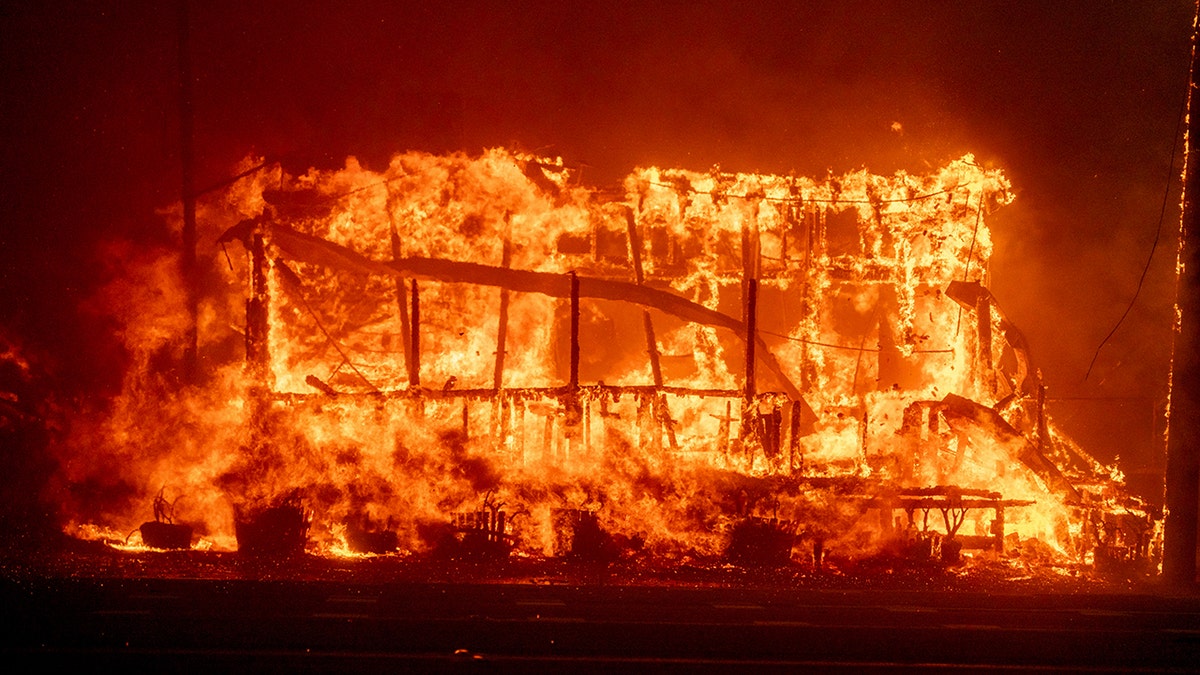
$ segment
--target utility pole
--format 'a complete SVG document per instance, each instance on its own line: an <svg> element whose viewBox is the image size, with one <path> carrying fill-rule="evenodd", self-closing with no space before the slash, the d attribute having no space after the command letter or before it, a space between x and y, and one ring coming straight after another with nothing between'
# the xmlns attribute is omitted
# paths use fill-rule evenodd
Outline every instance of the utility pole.
<svg viewBox="0 0 1200 675"><path fill-rule="evenodd" d="M187 316L183 360L183 383L194 384L198 381L198 281L196 251L197 238L193 143L194 111L192 74L190 52L189 0L178 0L178 21L179 49L178 60L179 82L179 98L183 220L180 262L185 291Z"/></svg>
<svg viewBox="0 0 1200 675"><path fill-rule="evenodd" d="M1183 204L1177 259L1176 319L1170 380L1165 489L1166 516L1164 530L1163 572L1166 580L1175 586L1190 586L1196 583L1198 511L1200 507L1200 259L1198 231L1200 227L1200 172L1196 166L1200 148L1193 123L1200 114L1200 103L1196 96L1196 72L1197 68L1196 35L1200 6L1198 1L1193 23L1192 53L1187 98L1188 122L1185 129Z"/></svg>

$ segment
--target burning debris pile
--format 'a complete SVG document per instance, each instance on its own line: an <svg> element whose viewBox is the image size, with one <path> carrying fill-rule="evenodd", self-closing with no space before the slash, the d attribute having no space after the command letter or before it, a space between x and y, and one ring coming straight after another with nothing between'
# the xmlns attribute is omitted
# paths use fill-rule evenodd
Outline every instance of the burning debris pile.
<svg viewBox="0 0 1200 675"><path fill-rule="evenodd" d="M488 560L515 554L609 560L632 556L781 565L802 551L816 563L892 555L957 562L965 551L1002 553L1034 539L1066 561L1152 566L1158 526L1115 475L1057 432L1046 414L1040 375L1020 333L988 290L991 241L985 217L1012 199L1006 179L967 156L928 176L853 174L825 179L642 168L611 191L581 186L563 162L494 150L477 157L404 154L379 174L359 167L294 176L267 167L201 203L200 221L216 244L197 315L204 383L180 389L156 380L151 365L176 343L185 293L170 257L147 260L133 280L111 292L126 308L127 339L138 366L106 420L81 429L61 482L73 522L126 527L165 486L176 497L173 518L192 525L205 545L246 551L343 553L397 551ZM148 281L160 292L143 304L126 299Z"/></svg>

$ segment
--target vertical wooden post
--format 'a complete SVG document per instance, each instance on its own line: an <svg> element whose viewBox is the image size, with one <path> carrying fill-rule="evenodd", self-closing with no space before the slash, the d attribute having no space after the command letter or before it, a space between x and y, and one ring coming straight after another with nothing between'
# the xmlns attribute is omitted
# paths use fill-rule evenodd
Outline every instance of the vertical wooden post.
<svg viewBox="0 0 1200 675"><path fill-rule="evenodd" d="M411 353L412 367L409 374L409 387L416 387L420 385L420 314L418 283L414 278L411 283L411 318L412 324L410 337L411 341L409 353Z"/></svg>
<svg viewBox="0 0 1200 675"><path fill-rule="evenodd" d="M992 336L991 305L988 292L981 292L977 295L976 304L978 327L979 355L979 365L986 392L989 396L995 392L995 381L992 354L992 348L993 340Z"/></svg>
<svg viewBox="0 0 1200 675"><path fill-rule="evenodd" d="M664 383L659 352L652 319L649 310L643 309L643 325L648 355L650 362L653 380L656 389L661 389ZM644 282L644 272L641 254L642 243L636 225L636 219L632 209L626 212L628 244L635 275L635 281L640 287ZM656 397L655 410L657 419L666 427L669 445L674 450L679 448L673 424L664 397Z"/></svg>
<svg viewBox="0 0 1200 675"><path fill-rule="evenodd" d="M580 313L579 282L576 272L572 271L570 275L570 362L569 387L573 390L578 388L579 380L579 325Z"/></svg>
<svg viewBox="0 0 1200 675"><path fill-rule="evenodd" d="M570 275L570 371L567 391L562 400L564 410L562 451L558 454L561 462L567 461L569 454L574 450L573 445L579 438L583 413L582 404L579 388L580 344L579 328L580 312L579 281L576 272L572 271Z"/></svg>
<svg viewBox="0 0 1200 675"><path fill-rule="evenodd" d="M758 282L756 278L747 279L745 309L746 345L745 356L746 360L745 367L744 397L749 404L757 395L756 388L755 355L757 329L756 325Z"/></svg>
<svg viewBox="0 0 1200 675"><path fill-rule="evenodd" d="M789 420L790 424L789 433L789 474L794 473L796 469L796 457L798 453L799 446L800 426L803 409L800 403L796 401L789 401Z"/></svg>
<svg viewBox="0 0 1200 675"><path fill-rule="evenodd" d="M509 289L501 287L500 292L500 299L497 336L497 348L494 369L493 386L498 392L503 386L503 375L505 363L507 328L509 309ZM501 266L507 269L511 264L511 245L507 236L503 242Z"/></svg>
<svg viewBox="0 0 1200 675"><path fill-rule="evenodd" d="M757 397L755 364L757 295L757 279L751 278L745 280L745 312L746 340L744 385L740 435L748 462L753 460L751 439L757 438L757 431L759 415L756 397Z"/></svg>
<svg viewBox="0 0 1200 675"><path fill-rule="evenodd" d="M995 518L992 525L993 533L995 537L994 549L998 553L1003 555L1004 549L1005 523L1005 507L1001 504L996 506L995 511Z"/></svg>
<svg viewBox="0 0 1200 675"><path fill-rule="evenodd" d="M758 282L760 257L757 215L757 203L752 203L752 211L742 223L741 233L742 237L741 245L743 268L743 314L746 330L746 334L744 398L740 436L743 441L747 459L752 463L753 459L753 444L745 442L757 437L760 417L756 399L757 394L756 379L756 329Z"/></svg>
<svg viewBox="0 0 1200 675"><path fill-rule="evenodd" d="M501 393L503 386L503 379L507 344L507 329L509 309L509 290L501 287L498 318L496 355L494 364L493 383L494 394L493 403L493 414L494 418L493 429L499 429L497 439L501 445L507 437L506 428L506 414L504 397ZM506 235L502 244L502 256L501 263L502 267L507 268L511 266L511 244L509 239Z"/></svg>
<svg viewBox="0 0 1200 675"><path fill-rule="evenodd" d="M247 302L245 342L246 349L247 367L256 386L266 386L269 367L268 336L268 313L267 264L264 239L262 233L256 229L251 236L251 264L250 297Z"/></svg>
<svg viewBox="0 0 1200 675"><path fill-rule="evenodd" d="M757 203L753 203L752 212L742 225L741 236L741 243L743 267L743 283L751 279L756 279L760 276L761 262L761 250L759 230L757 215Z"/></svg>
<svg viewBox="0 0 1200 675"><path fill-rule="evenodd" d="M256 451L262 450L269 442L268 417L269 398L266 394L271 384L268 314L269 301L266 248L262 232L256 227L250 237L251 262L250 295L246 303L246 320L245 339L247 370L251 384L247 417L250 430L250 447Z"/></svg>
<svg viewBox="0 0 1200 675"><path fill-rule="evenodd" d="M395 281L395 291L399 314L401 333L403 337L401 344L405 362L406 371L411 384L416 371L411 346L412 330L409 319L408 302L406 295L405 283L403 277L397 277ZM398 260L401 256L401 248L399 235L392 217L390 191L387 206L390 225L390 236L391 250L393 261Z"/></svg>

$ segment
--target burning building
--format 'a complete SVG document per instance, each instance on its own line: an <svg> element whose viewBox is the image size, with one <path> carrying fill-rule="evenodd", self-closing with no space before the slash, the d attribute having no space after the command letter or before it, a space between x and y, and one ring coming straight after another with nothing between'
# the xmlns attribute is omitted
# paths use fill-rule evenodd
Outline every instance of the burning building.
<svg viewBox="0 0 1200 675"><path fill-rule="evenodd" d="M73 530L134 528L153 501L156 519L188 522L205 546L246 551L391 552L455 556L635 556L774 564L796 556L858 560L882 555L958 561L963 551L1002 553L1030 541L1066 561L1153 568L1159 527L1144 505L1124 491L1119 471L1096 461L1058 430L1046 413L1040 372L1023 338L989 290L991 241L986 217L1014 198L1006 177L966 156L927 175L854 173L821 178L644 168L610 189L586 186L563 161L494 149L479 156L403 153L378 173L349 162L343 170L292 175L265 165L200 202L199 221L213 246L196 301L201 383L179 389L153 376L153 363L183 332L186 289L173 256L153 257L112 293L126 301L126 336L136 360L123 394L103 421L83 431L90 459L65 462L62 483ZM107 481L122 498L85 502L71 486Z"/></svg>

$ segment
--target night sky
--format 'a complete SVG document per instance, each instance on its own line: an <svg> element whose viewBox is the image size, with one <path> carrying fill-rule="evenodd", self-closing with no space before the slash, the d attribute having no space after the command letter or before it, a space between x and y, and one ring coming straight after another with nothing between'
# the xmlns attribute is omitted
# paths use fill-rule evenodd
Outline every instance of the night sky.
<svg viewBox="0 0 1200 675"><path fill-rule="evenodd" d="M970 151L982 162L1005 169L1017 190L1017 201L989 220L996 240L992 289L1008 316L1025 332L1049 386L1055 417L1103 461L1120 454L1127 474L1144 485L1162 471L1159 411L1165 399L1180 157L1170 162L1185 91L1193 6L1184 1L1090 2L666 2L662 3L194 2L189 10L198 188L220 181L250 152L278 159L290 170L340 166L348 154L381 169L392 153L407 150L476 152L499 144L561 156L591 183L612 184L637 165L821 175L859 169L924 171ZM175 3L9 1L0 8L0 327L37 358L59 397L86 397L113 391L123 362L114 324L87 307L93 293L115 269L99 252L104 243L122 239L150 247L176 238L156 212L180 195L178 9ZM1139 302L1084 380L1093 352L1128 305L1151 249L1168 189L1163 235Z"/></svg>

